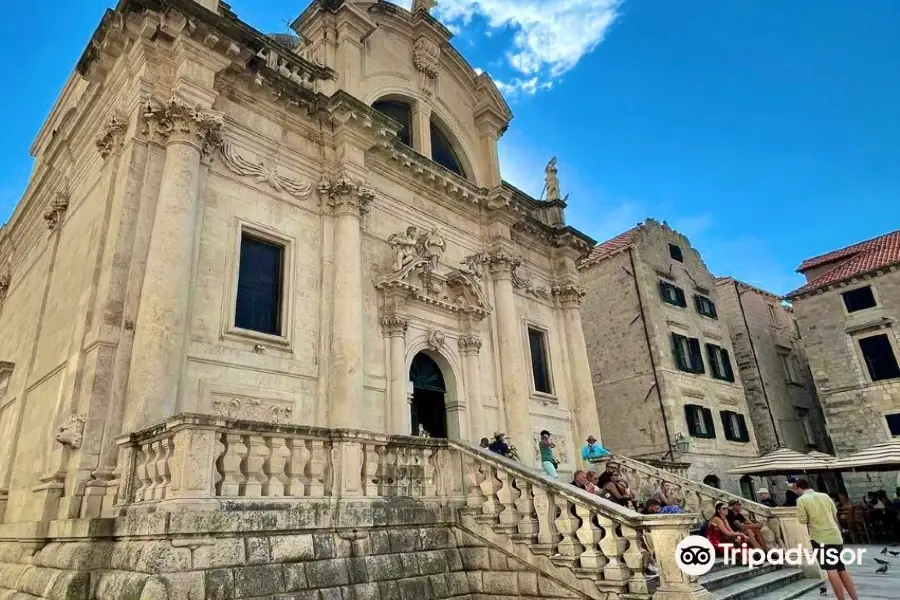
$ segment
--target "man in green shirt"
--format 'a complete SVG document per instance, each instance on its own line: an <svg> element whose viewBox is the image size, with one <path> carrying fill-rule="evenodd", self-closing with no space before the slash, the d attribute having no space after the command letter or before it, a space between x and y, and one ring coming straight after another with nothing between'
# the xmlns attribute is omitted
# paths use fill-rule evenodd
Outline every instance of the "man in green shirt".
<svg viewBox="0 0 900 600"><path fill-rule="evenodd" d="M545 473L552 478L558 478L557 468L558 462L553 454L553 449L555 445L552 441L550 432L546 430L542 430L540 434L541 438L539 444L542 467Z"/></svg>
<svg viewBox="0 0 900 600"><path fill-rule="evenodd" d="M843 540L837 517L837 508L829 496L810 489L809 482L804 479L799 479L790 486L799 496L797 503L797 512L799 523L807 526L813 547L819 549L819 564L826 573L837 600L846 600L845 591L851 600L859 600L855 585L839 555L843 548Z"/></svg>

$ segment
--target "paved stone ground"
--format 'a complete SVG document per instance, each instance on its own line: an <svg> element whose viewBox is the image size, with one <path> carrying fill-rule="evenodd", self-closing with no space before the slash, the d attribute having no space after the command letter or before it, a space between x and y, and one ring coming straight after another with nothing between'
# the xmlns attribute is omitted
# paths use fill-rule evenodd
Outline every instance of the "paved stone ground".
<svg viewBox="0 0 900 600"><path fill-rule="evenodd" d="M883 545L848 545L849 548L863 548L867 551L863 556L863 564L848 567L856 584L859 595L859 600L895 600L900 597L900 556L882 555ZM876 574L875 570L880 566L874 561L876 557L883 560L887 560L892 563L885 574ZM817 589L801 596L799 600L805 600L822 597ZM835 598L829 586L827 593L824 598ZM889 551L900 552L900 546L896 547L888 547Z"/></svg>

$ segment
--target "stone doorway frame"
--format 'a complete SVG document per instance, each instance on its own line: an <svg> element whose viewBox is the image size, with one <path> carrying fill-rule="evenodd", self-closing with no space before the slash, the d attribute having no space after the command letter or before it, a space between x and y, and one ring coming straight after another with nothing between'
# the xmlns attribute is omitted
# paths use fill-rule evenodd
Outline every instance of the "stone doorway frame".
<svg viewBox="0 0 900 600"><path fill-rule="evenodd" d="M425 354L435 362L440 370L443 377L446 390L444 398L447 434L449 439L463 440L468 439L467 413L466 406L461 400L461 369L453 364L455 357L449 357L440 351L429 346L427 340L419 340L408 346L405 368L406 380L409 381L409 375L413 360L419 353ZM411 397L406 415L407 431L411 429Z"/></svg>

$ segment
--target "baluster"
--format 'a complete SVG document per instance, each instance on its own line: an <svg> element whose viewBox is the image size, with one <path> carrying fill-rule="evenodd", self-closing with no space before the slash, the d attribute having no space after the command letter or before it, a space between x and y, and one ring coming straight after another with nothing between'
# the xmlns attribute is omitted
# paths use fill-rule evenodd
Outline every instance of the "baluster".
<svg viewBox="0 0 900 600"><path fill-rule="evenodd" d="M149 451L149 446L145 444L141 444L138 448L138 456L136 462L136 476L138 483L134 493L135 502L141 502L149 498L147 493L152 481L148 471L148 464L152 458L152 456Z"/></svg>
<svg viewBox="0 0 900 600"><path fill-rule="evenodd" d="M650 560L650 555L645 544L643 531L622 524L620 528L622 535L628 543L623 555L624 562L630 572L628 583L630 593L637 594L648 594L649 586L645 572Z"/></svg>
<svg viewBox="0 0 900 600"><path fill-rule="evenodd" d="M285 439L281 437L272 437L267 440L266 459L263 468L265 482L262 488L262 495L274 497L283 497L288 484L288 477L285 471L285 466L290 456L290 452L287 447Z"/></svg>
<svg viewBox="0 0 900 600"><path fill-rule="evenodd" d="M420 497L423 493L423 485L424 479L422 454L424 449L416 447L411 447L408 452L409 460L409 469L408 467L410 489L408 494L412 497Z"/></svg>
<svg viewBox="0 0 900 600"><path fill-rule="evenodd" d="M607 562L602 553L598 551L598 545L602 537L602 531L595 525L593 511L588 507L580 503L575 503L575 512L581 523L576 532L576 537L584 549L578 557L580 567L586 569L598 571L604 567Z"/></svg>
<svg viewBox="0 0 900 600"><path fill-rule="evenodd" d="M378 487L377 494L383 497L389 497L394 495L394 491L391 460L393 455L388 446L377 446L376 451L378 458L378 468L376 472L378 483Z"/></svg>
<svg viewBox="0 0 900 600"><path fill-rule="evenodd" d="M266 446L266 441L262 436L256 435L249 435L248 440L249 452L244 458L242 465L242 469L246 475L246 479L242 495L249 497L257 497L261 496L263 487L267 482L267 478L263 468L268 456L268 449Z"/></svg>
<svg viewBox="0 0 900 600"><path fill-rule="evenodd" d="M291 438L287 440L287 444L290 454L290 458L286 467L288 478L287 488L285 491L285 495L293 497L303 497L305 493L304 475L306 466L309 460L310 453L305 440L297 438Z"/></svg>
<svg viewBox="0 0 900 600"><path fill-rule="evenodd" d="M608 562L603 568L604 579L612 581L624 581L628 579L629 572L621 557L627 544L626 540L617 532L617 523L602 514L597 514L597 523L602 527L604 534L599 544L600 548Z"/></svg>
<svg viewBox="0 0 900 600"><path fill-rule="evenodd" d="M579 521L573 514L573 503L563 496L555 495L554 500L558 513L555 522L557 532L562 536L557 545L556 552L559 556L556 558L570 563L574 562L582 550L575 540L574 536L575 532L579 525Z"/></svg>
<svg viewBox="0 0 900 600"><path fill-rule="evenodd" d="M364 454L363 479L363 492L365 496L377 496L379 487L378 471L380 464L380 458L377 452L377 447L373 444L364 444L363 450Z"/></svg>
<svg viewBox="0 0 900 600"><path fill-rule="evenodd" d="M217 434L215 439L218 446L218 452L214 461L214 484L213 488L215 496L221 496L222 481L224 481L224 472L222 468L222 462L226 452L227 448L225 443L223 434Z"/></svg>
<svg viewBox="0 0 900 600"><path fill-rule="evenodd" d="M327 458L325 446L323 441L313 440L310 444L310 458L308 466L309 470L309 496L313 498L322 498L325 494L325 483L327 464Z"/></svg>
<svg viewBox="0 0 900 600"><path fill-rule="evenodd" d="M158 472L158 461L161 450L159 441L155 441L148 444L148 451L147 472L150 482L148 487L145 491L145 500L156 500L156 491L161 482L161 478Z"/></svg>
<svg viewBox="0 0 900 600"><path fill-rule="evenodd" d="M517 527L519 520L519 515L515 506L515 501L518 496L513 486L514 481L505 470L497 469L496 476L500 484L496 492L501 509L499 513L498 518L501 527L508 532L514 531Z"/></svg>
<svg viewBox="0 0 900 600"><path fill-rule="evenodd" d="M555 528L555 519L556 505L548 495L543 487L538 486L532 488L533 502L538 525L536 550L546 553L551 553L553 545L557 536Z"/></svg>
<svg viewBox="0 0 900 600"><path fill-rule="evenodd" d="M405 447L399 446L394 449L395 453L396 481L397 496L405 496L409 495L408 453Z"/></svg>
<svg viewBox="0 0 900 600"><path fill-rule="evenodd" d="M516 479L516 483L521 493L515 502L516 509L520 516L517 527L518 535L528 538L529 542L533 542L538 531L538 523L535 512L535 507L533 499L533 488L532 484L525 480Z"/></svg>
<svg viewBox="0 0 900 600"><path fill-rule="evenodd" d="M159 484L154 491L154 495L155 499L162 500L166 498L168 489L171 484L171 472L170 463L174 451L175 441L174 436L170 436L159 441L159 450L157 458L156 469L157 475L159 479Z"/></svg>
<svg viewBox="0 0 900 600"><path fill-rule="evenodd" d="M465 478L467 489L467 499L466 503L469 508L476 509L480 512L484 499L484 495L481 489L481 484L485 481L485 476L482 463L474 457L466 454L464 460Z"/></svg>
<svg viewBox="0 0 900 600"><path fill-rule="evenodd" d="M482 504L482 516L487 518L488 521L496 520L502 508L498 500L496 495L502 484L497 478L497 474L498 470L486 463L484 466L486 476L484 480L481 484L481 488L484 500Z"/></svg>
<svg viewBox="0 0 900 600"><path fill-rule="evenodd" d="M436 497L437 486L435 479L436 468L435 467L435 462L437 459L437 453L431 448L425 448L423 452L423 493L425 497L430 498Z"/></svg>
<svg viewBox="0 0 900 600"><path fill-rule="evenodd" d="M236 433L226 433L224 436L226 449L221 461L222 480L221 485L221 496L228 497L239 496L241 487L246 479L241 471L241 464L248 451L247 447L241 435Z"/></svg>

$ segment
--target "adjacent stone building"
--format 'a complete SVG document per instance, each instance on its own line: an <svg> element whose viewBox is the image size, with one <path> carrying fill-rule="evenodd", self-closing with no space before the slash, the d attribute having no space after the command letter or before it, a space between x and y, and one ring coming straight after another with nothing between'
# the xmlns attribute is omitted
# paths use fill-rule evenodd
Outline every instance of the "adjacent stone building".
<svg viewBox="0 0 900 600"><path fill-rule="evenodd" d="M644 458L673 458L690 463L689 477L739 492L739 477L724 474L726 470L757 456L757 444L745 396L733 362L732 336L726 320L720 317L717 283L688 239L663 223L650 219L634 228L594 247L589 257L579 265L587 293L582 312L600 421L604 424L604 441L613 451ZM687 442L687 452L678 451Z"/></svg>
<svg viewBox="0 0 900 600"><path fill-rule="evenodd" d="M797 270L807 277L807 283L790 294L802 341L824 412L828 430L836 452L841 456L900 436L900 337L897 330L900 312L900 232L896 231L806 260ZM896 472L862 475L845 474L844 478L851 496L856 500L865 492L880 489L891 491L899 485Z"/></svg>
<svg viewBox="0 0 900 600"><path fill-rule="evenodd" d="M563 470L574 467L573 440L600 434L581 324L578 261L588 254L593 240L565 224L554 168L548 168L548 200L539 201L501 181L496 144L513 115L489 76L474 70L448 42L451 33L419 5L413 13L384 2L314 1L292 25L301 37L262 35L216 0L134 1L108 11L34 143L35 170L26 192L0 235L0 511L6 523L98 515L118 466L117 437L151 427L182 411L266 422L476 440L505 430L527 464L536 464L537 433L546 427L557 435Z"/></svg>
<svg viewBox="0 0 900 600"><path fill-rule="evenodd" d="M758 445L762 454L783 446L803 453L815 450L821 452L831 452L831 445L825 429L824 418L809 371L808 363L800 340L798 327L792 309L776 295L741 281L728 277L716 279L719 302L719 314L728 324L735 353L735 361L743 384Z"/></svg>

